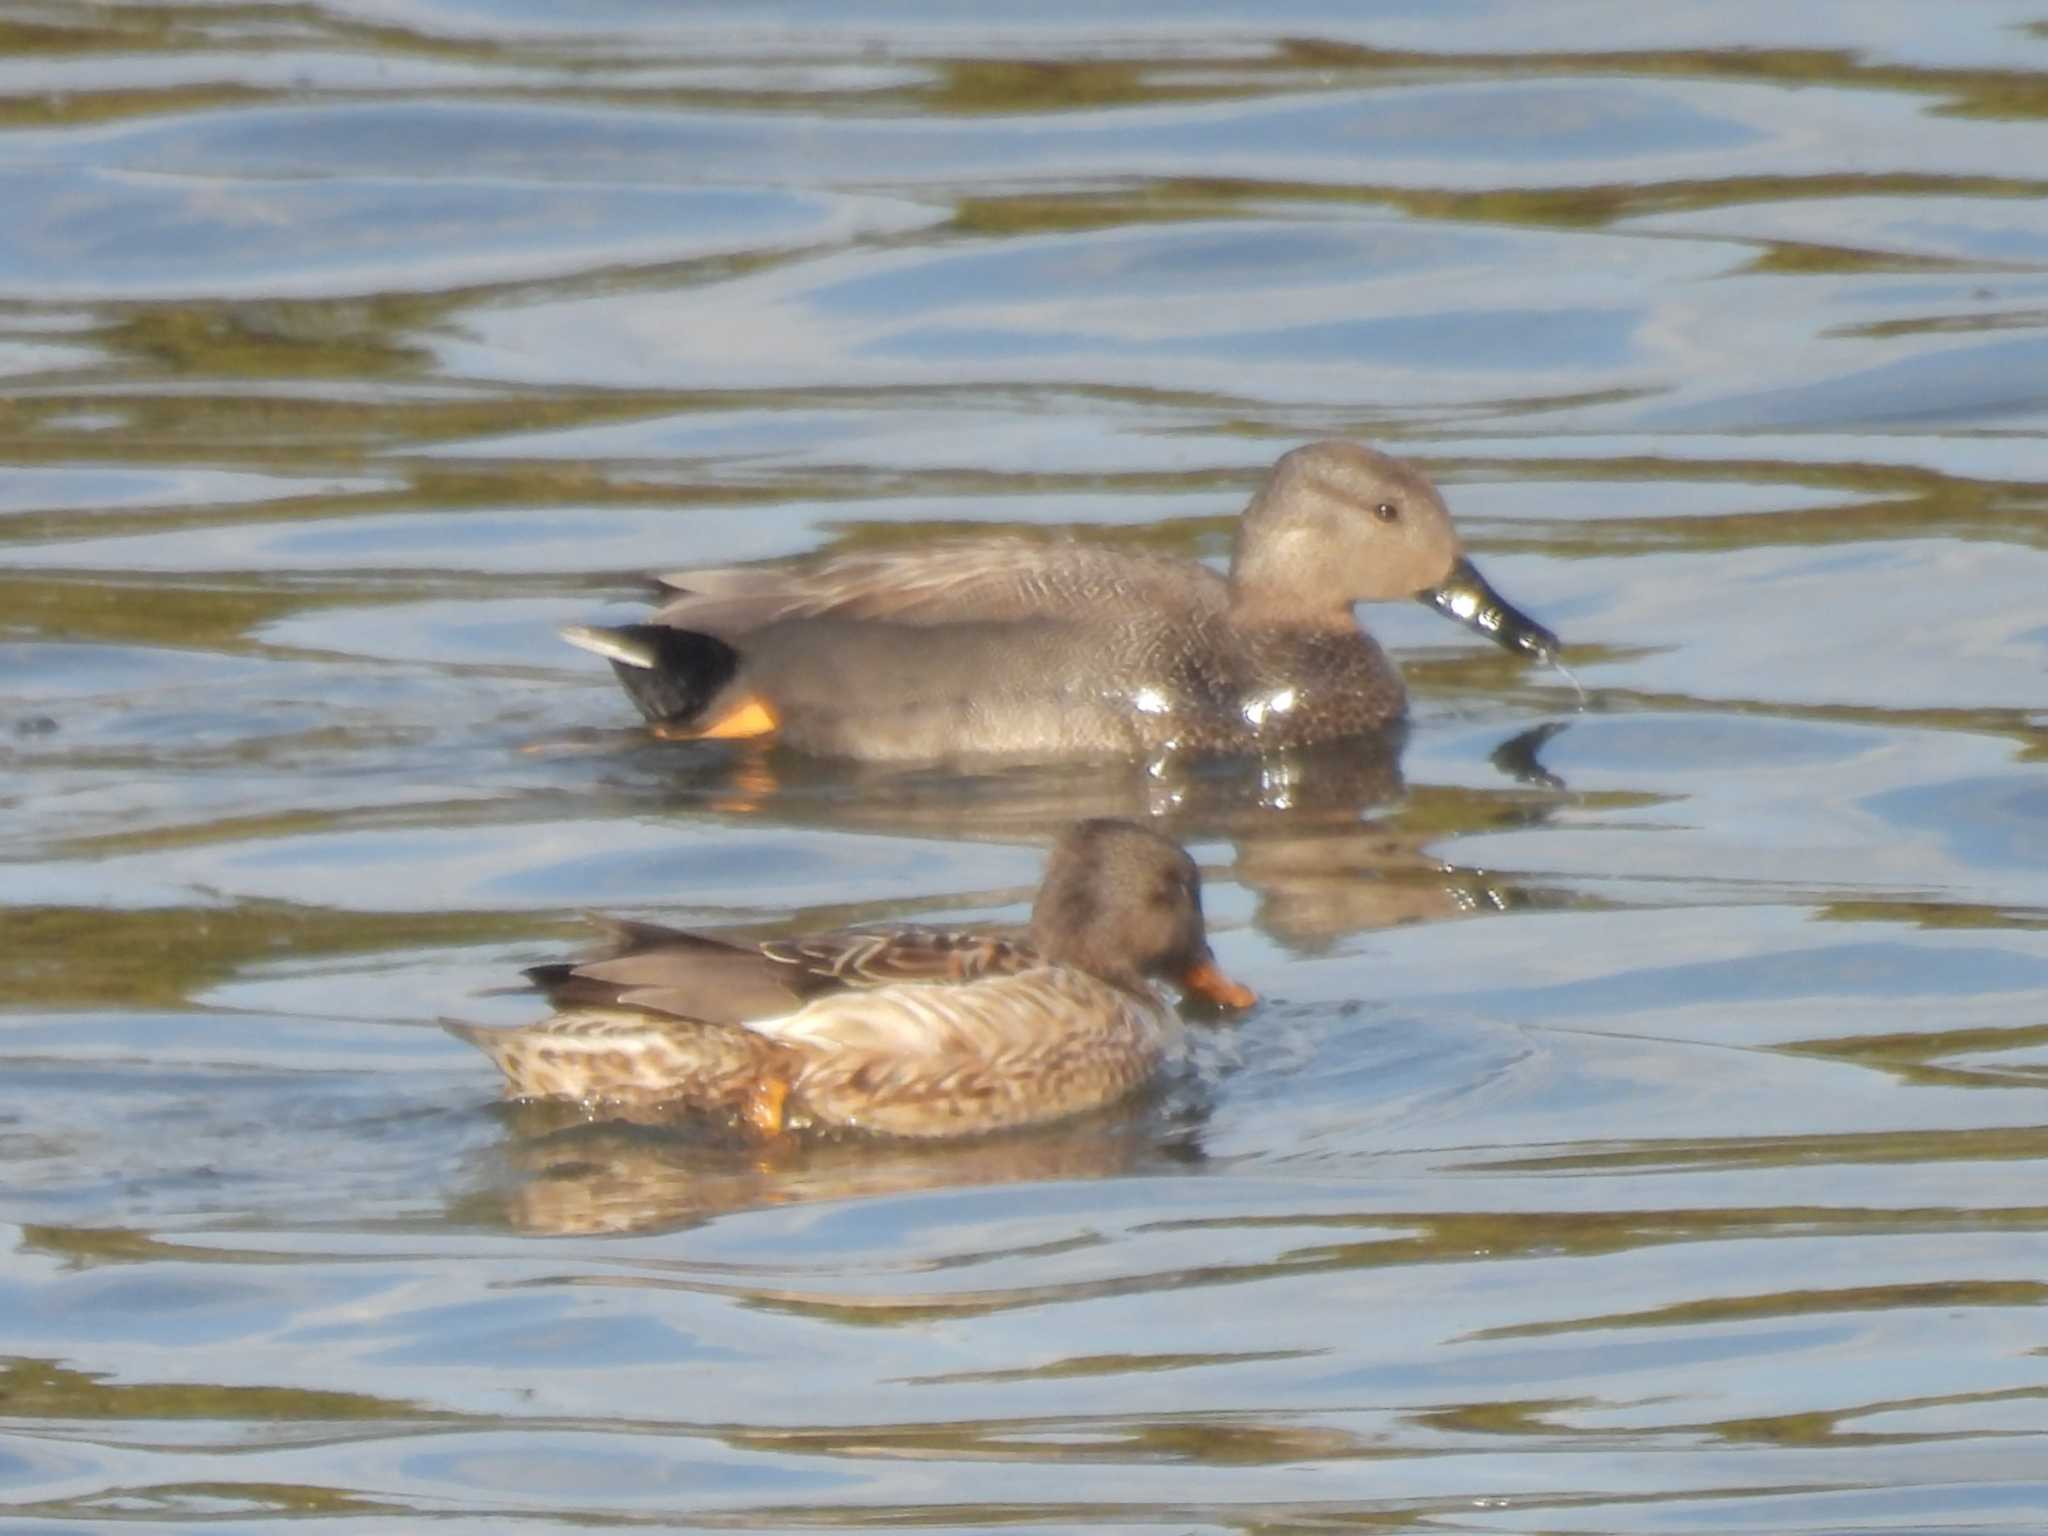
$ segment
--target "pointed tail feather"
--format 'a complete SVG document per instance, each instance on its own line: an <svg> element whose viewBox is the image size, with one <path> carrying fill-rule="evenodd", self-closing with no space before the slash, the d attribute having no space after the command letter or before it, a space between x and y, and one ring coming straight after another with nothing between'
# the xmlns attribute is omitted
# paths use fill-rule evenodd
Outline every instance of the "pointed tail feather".
<svg viewBox="0 0 2048 1536"><path fill-rule="evenodd" d="M649 626L633 626L617 628L565 624L558 629L561 638L573 645L622 665L643 668L653 668L657 663L655 649L635 635L634 631Z"/></svg>
<svg viewBox="0 0 2048 1536"><path fill-rule="evenodd" d="M457 1038L480 1048L487 1048L485 1044L486 1038L494 1032L486 1027L447 1017L441 1017L435 1021L446 1031Z"/></svg>
<svg viewBox="0 0 2048 1536"><path fill-rule="evenodd" d="M478 1049L509 1078L510 1072L504 1057L504 1042L512 1032L506 1029L483 1026L448 1017L441 1017L437 1021L446 1032Z"/></svg>

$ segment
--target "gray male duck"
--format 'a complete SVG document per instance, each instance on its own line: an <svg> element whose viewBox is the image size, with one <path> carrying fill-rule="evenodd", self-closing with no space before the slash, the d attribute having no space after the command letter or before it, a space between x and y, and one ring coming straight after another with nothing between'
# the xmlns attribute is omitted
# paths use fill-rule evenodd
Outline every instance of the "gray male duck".
<svg viewBox="0 0 2048 1536"><path fill-rule="evenodd" d="M1549 662L1560 642L1496 594L1466 557L1441 494L1415 466L1357 443L1331 439L1283 454L1243 513L1227 578L1194 561L1073 542L979 539L801 563L713 568L659 576L670 595L647 622L615 628L567 627L564 638L607 658L657 735L670 739L769 738L803 753L880 762L938 762L987 757L1048 760L1281 750L1382 729L1405 715L1406 693L1396 666L1353 616L1354 603L1416 597L1522 655Z"/></svg>

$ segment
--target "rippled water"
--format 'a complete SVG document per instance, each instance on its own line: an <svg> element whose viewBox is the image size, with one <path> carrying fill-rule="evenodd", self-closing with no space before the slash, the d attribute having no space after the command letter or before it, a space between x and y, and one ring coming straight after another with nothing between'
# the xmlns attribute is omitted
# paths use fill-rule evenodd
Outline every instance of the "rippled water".
<svg viewBox="0 0 2048 1536"><path fill-rule="evenodd" d="M0 21L0 1248L0 1518L48 1529L317 1518L342 1529L653 1526L1843 1532L2048 1528L2048 23L2019 3L1047 6L530 4L515 0L163 7L56 3ZM631 572L1030 524L1217 558L1264 463L1329 433L1389 443L1437 472L1495 583L1566 638L1589 701L1408 604L1371 614L1417 697L1406 747L1183 772L879 773L644 740L603 666L555 641L553 624L630 613ZM847 920L1018 916L1050 827L1093 810L1159 815L1204 861L1219 953L1265 1000L1241 1021L1199 1024L1194 1065L1146 1103L1048 1132L950 1148L774 1147L498 1105L490 1067L434 1021L531 1019L530 998L475 995L575 943L585 907L779 931Z"/></svg>

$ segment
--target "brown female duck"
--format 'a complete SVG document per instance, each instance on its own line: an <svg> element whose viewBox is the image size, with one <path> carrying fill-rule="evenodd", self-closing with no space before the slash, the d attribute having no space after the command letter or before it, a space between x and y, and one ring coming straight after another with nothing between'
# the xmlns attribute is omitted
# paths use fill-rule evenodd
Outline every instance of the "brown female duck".
<svg viewBox="0 0 2048 1536"><path fill-rule="evenodd" d="M766 1134L801 1125L853 1128L912 1138L964 1135L1051 1120L1113 1103L1149 1079L1178 1035L1178 1019L1148 979L1159 977L1226 1007L1247 1007L1254 996L1219 972L1206 940L1197 867L1177 843L1132 822L1096 819L1072 826L1055 843L1025 939L938 931L842 932L749 947L645 924L614 923L611 953L590 962L536 966L527 972L558 1010L540 1025L500 1030L450 1022L451 1031L483 1049L505 1074L510 1097L575 1099L642 1112L660 1106L738 1116Z"/></svg>
<svg viewBox="0 0 2048 1536"><path fill-rule="evenodd" d="M1379 729L1405 713L1405 692L1396 667L1351 613L1355 602L1417 597L1524 655L1549 661L1559 642L1495 594L1465 557L1442 497L1419 469L1351 441L1324 441L1284 454L1244 513L1227 579L1196 562L1076 543L980 540L788 565L703 569L658 578L674 595L644 623L611 629L568 627L564 637L607 658L657 735L685 739L770 736L801 752L879 761L938 761L990 755L1047 759L1282 749Z"/></svg>

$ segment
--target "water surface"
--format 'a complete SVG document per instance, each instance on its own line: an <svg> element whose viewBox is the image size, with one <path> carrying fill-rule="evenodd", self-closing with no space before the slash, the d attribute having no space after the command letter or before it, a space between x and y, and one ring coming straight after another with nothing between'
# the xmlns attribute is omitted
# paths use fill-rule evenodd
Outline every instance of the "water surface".
<svg viewBox="0 0 2048 1536"><path fill-rule="evenodd" d="M339 1529L647 1526L1695 1531L2037 1530L2048 1524L2048 776L2048 26L2022 5L1540 5L1091 7L535 4L359 2L306 7L46 7L0 33L0 1023L0 1511L35 1529L318 1519ZM606 671L551 628L632 613L632 572L1027 527L1218 559L1265 463L1331 433L1381 441L1432 469L1495 584L1565 637L1589 699L1407 604L1371 613L1415 694L1406 743L1180 770L879 773L644 740ZM480 994L578 942L585 908L778 933L849 921L1017 918L1052 827L1089 812L1156 816L1203 861L1218 953L1264 1000L1242 1020L1197 1022L1193 1061L1145 1102L1046 1132L951 1148L741 1144L705 1128L624 1126L495 1102L490 1068L435 1020L534 1018L530 998Z"/></svg>

